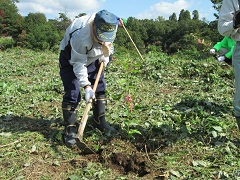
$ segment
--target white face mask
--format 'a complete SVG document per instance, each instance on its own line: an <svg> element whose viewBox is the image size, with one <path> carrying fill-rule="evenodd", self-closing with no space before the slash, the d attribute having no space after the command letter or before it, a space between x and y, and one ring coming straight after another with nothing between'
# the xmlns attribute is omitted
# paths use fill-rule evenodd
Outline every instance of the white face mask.
<svg viewBox="0 0 240 180"><path fill-rule="evenodd" d="M104 55L106 57L110 56L110 48L112 45L112 43L110 42L104 42L102 45L103 56Z"/></svg>

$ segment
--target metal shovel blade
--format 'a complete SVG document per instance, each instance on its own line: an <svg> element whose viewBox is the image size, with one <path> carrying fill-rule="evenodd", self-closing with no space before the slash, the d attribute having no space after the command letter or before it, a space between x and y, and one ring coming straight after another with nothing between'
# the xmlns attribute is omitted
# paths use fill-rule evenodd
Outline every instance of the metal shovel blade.
<svg viewBox="0 0 240 180"><path fill-rule="evenodd" d="M92 149L88 147L88 145L83 142L78 138L76 138L76 144L78 149L84 154L96 154L96 152L92 150Z"/></svg>

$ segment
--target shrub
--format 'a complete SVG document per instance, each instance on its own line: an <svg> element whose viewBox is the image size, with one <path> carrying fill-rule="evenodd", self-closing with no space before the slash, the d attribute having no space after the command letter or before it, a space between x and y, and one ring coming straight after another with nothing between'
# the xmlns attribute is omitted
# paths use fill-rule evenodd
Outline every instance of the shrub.
<svg viewBox="0 0 240 180"><path fill-rule="evenodd" d="M4 38L0 38L0 44L2 45L2 49L4 50L8 48L12 48L15 44L15 42L12 37L6 37Z"/></svg>

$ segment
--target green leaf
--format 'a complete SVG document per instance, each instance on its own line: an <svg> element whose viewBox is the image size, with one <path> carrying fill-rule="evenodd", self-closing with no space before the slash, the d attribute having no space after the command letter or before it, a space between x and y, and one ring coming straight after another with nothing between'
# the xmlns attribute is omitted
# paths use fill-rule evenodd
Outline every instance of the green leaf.
<svg viewBox="0 0 240 180"><path fill-rule="evenodd" d="M230 149L228 145L226 148L225 146L225 149L228 154L232 154L231 150Z"/></svg>
<svg viewBox="0 0 240 180"><path fill-rule="evenodd" d="M32 153L36 152L37 148L36 145L33 145L30 152Z"/></svg>
<svg viewBox="0 0 240 180"><path fill-rule="evenodd" d="M193 166L195 167L199 165L199 163L198 162L193 160L192 163Z"/></svg>
<svg viewBox="0 0 240 180"><path fill-rule="evenodd" d="M217 131L218 132L222 132L222 127L218 126L213 126L213 129Z"/></svg>
<svg viewBox="0 0 240 180"><path fill-rule="evenodd" d="M207 161L200 160L194 161L193 159L192 164L194 167L199 166L205 167L209 166L210 163L206 162Z"/></svg>
<svg viewBox="0 0 240 180"><path fill-rule="evenodd" d="M211 131L212 134L215 139L218 135L219 134L215 131Z"/></svg>
<svg viewBox="0 0 240 180"><path fill-rule="evenodd" d="M53 162L53 166L60 166L61 165L59 161L57 161L57 160Z"/></svg>
<svg viewBox="0 0 240 180"><path fill-rule="evenodd" d="M170 173L175 176L177 177L181 177L181 175L179 171L171 170L170 169Z"/></svg>
<svg viewBox="0 0 240 180"><path fill-rule="evenodd" d="M135 129L131 130L129 130L128 133L132 135L133 134L141 134L141 132Z"/></svg>

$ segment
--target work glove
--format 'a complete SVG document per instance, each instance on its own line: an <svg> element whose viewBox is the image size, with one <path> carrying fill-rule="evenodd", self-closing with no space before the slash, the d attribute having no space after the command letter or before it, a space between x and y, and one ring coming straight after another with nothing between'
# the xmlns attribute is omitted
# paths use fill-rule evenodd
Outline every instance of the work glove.
<svg viewBox="0 0 240 180"><path fill-rule="evenodd" d="M109 56L107 57L106 58L103 54L99 59L100 64L101 62L105 62L104 63L105 68L109 62Z"/></svg>
<svg viewBox="0 0 240 180"><path fill-rule="evenodd" d="M95 99L95 94L91 87L89 87L91 86L87 87L83 90L85 90L85 99L87 103L89 102L90 98Z"/></svg>
<svg viewBox="0 0 240 180"><path fill-rule="evenodd" d="M218 58L217 56L217 61L220 62L224 61L225 60L225 56L219 56Z"/></svg>
<svg viewBox="0 0 240 180"><path fill-rule="evenodd" d="M124 26L122 25L126 26L127 24L127 19L122 18L118 18L119 22L118 25L120 26Z"/></svg>
<svg viewBox="0 0 240 180"><path fill-rule="evenodd" d="M236 11L233 17L233 28L235 29L240 28L240 10L239 10L237 11Z"/></svg>
<svg viewBox="0 0 240 180"><path fill-rule="evenodd" d="M211 50L210 48L210 53L211 55L215 55L216 51L213 47Z"/></svg>
<svg viewBox="0 0 240 180"><path fill-rule="evenodd" d="M111 42L104 42L102 45L102 50L105 57L106 55L106 57L110 55L111 53L111 47L113 46Z"/></svg>

